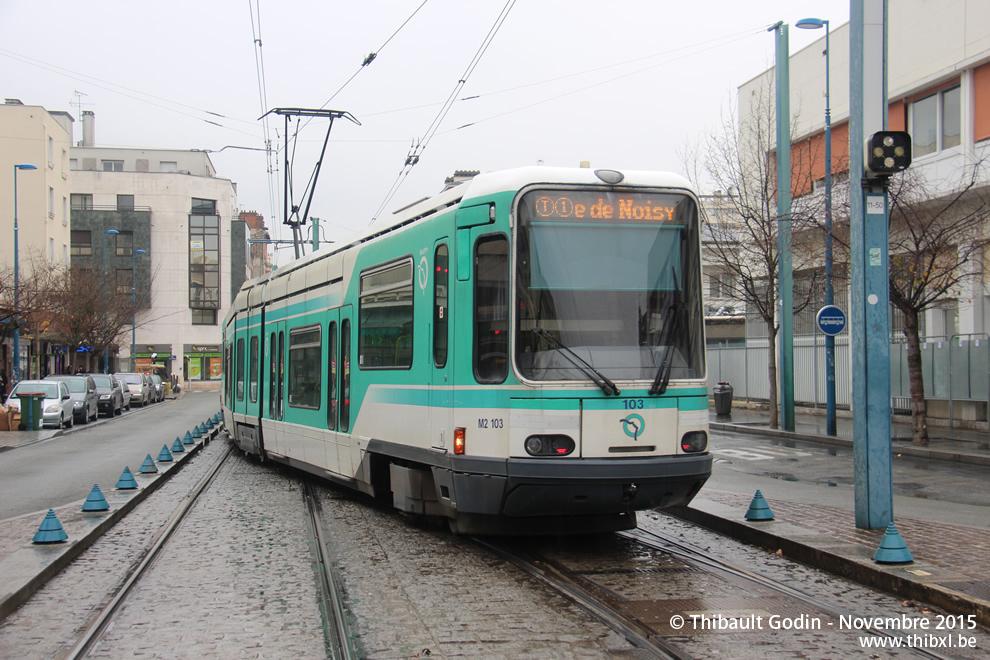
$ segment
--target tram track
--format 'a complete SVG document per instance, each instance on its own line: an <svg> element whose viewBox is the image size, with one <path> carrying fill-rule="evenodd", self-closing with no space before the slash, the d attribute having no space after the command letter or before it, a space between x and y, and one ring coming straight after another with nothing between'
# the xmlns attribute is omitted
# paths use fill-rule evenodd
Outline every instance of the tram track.
<svg viewBox="0 0 990 660"><path fill-rule="evenodd" d="M325 532L325 522L322 509L316 488L310 480L303 480L303 491L307 506L309 530L312 539L321 591L329 655L336 660L350 660L361 657L357 647L356 638L349 632L348 619L342 583L335 570L328 538Z"/></svg>
<svg viewBox="0 0 990 660"><path fill-rule="evenodd" d="M232 445L224 452L207 473L178 505L153 541L135 561L127 572L124 581L108 603L98 611L63 658L67 660L75 660L83 657L98 643L131 592L160 556L202 495L209 487L234 451Z"/></svg>
<svg viewBox="0 0 990 660"><path fill-rule="evenodd" d="M950 658L931 649L909 645L907 632L890 629L843 630L837 625L841 618L864 619L861 614L747 569L736 566L668 534L642 529L616 533L612 539L588 537L587 546L602 543L602 548L586 548L581 558L581 540L561 550L560 542L473 538L469 541L508 562L570 600L627 639L636 648L655 657L684 659L696 657L695 650L706 649L706 641L725 645L770 644L779 631L744 629L726 631L694 627L705 616L709 622L721 619L743 621L768 614L795 621L826 621L822 629L807 631L827 640L830 647L865 652L858 640L867 636L890 637L900 654L942 660ZM621 552L616 552L616 543L630 544ZM672 625L673 620L681 620L682 626Z"/></svg>
<svg viewBox="0 0 990 660"><path fill-rule="evenodd" d="M860 613L851 611L762 575L729 563L703 550L667 534L640 529L618 532L617 535L634 541L645 546L668 553L683 560L706 567L712 570L747 580L778 592L785 596L796 600L836 619L844 617L855 619L866 619ZM861 636L865 634L885 637L905 639L909 636L901 631L874 627L866 630L859 630L849 633ZM915 655L936 660L949 660L949 657L924 648L912 648L904 646L900 647Z"/></svg>

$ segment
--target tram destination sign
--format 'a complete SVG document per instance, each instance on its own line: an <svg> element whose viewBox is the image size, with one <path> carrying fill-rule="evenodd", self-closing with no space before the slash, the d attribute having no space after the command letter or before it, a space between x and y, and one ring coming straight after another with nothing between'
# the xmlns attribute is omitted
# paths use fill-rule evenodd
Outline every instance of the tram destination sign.
<svg viewBox="0 0 990 660"><path fill-rule="evenodd" d="M537 191L526 194L524 202L531 220L578 221L599 221L603 220L628 223L673 223L680 220L679 216L688 208L689 198L683 195L631 192L605 192L596 191Z"/></svg>
<svg viewBox="0 0 990 660"><path fill-rule="evenodd" d="M846 315L841 309L833 305L826 305L819 310L816 316L816 322L820 330L825 334L829 336L835 336L842 332L846 325Z"/></svg>

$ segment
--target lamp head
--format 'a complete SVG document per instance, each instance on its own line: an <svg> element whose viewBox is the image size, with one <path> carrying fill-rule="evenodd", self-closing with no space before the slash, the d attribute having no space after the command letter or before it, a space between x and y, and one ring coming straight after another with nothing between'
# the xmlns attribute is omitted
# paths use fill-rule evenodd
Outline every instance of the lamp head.
<svg viewBox="0 0 990 660"><path fill-rule="evenodd" d="M105 230L104 234L117 234L120 232L117 230L113 229L112 229Z"/></svg>
<svg viewBox="0 0 990 660"><path fill-rule="evenodd" d="M800 20L795 23L796 27L804 29L817 29L828 26L829 22L827 20L815 18L805 18Z"/></svg>
<svg viewBox="0 0 990 660"><path fill-rule="evenodd" d="M38 167L32 164L24 163L22 164L14 164L15 169L24 170L34 170Z"/></svg>
<svg viewBox="0 0 990 660"><path fill-rule="evenodd" d="M133 254L145 254L146 252L145 250L141 249L137 249L133 251Z"/></svg>

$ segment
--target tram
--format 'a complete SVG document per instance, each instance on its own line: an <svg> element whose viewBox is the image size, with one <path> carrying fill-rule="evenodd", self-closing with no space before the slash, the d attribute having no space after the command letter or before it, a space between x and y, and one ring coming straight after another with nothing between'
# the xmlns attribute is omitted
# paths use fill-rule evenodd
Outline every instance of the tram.
<svg viewBox="0 0 990 660"><path fill-rule="evenodd" d="M635 528L637 511L688 504L712 473L709 447L698 200L685 179L668 173L529 167L483 174L403 210L346 241L332 244L242 286L223 323L223 417L234 443L246 453L299 468L413 514L446 518L453 532L467 534L587 533Z"/></svg>

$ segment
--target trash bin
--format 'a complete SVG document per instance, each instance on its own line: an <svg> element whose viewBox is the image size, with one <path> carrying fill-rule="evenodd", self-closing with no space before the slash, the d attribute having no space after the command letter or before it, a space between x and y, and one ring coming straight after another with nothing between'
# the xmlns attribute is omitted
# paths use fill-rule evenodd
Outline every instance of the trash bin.
<svg viewBox="0 0 990 660"><path fill-rule="evenodd" d="M730 415L732 402L733 390L732 386L727 382L719 382L713 390L713 394L716 413L718 415Z"/></svg>
<svg viewBox="0 0 990 660"><path fill-rule="evenodd" d="M20 402L20 410L21 420L19 426L19 430L41 430L43 423L43 406L46 394L38 392L19 392L17 395Z"/></svg>

